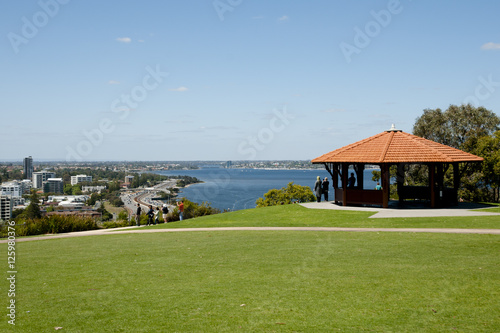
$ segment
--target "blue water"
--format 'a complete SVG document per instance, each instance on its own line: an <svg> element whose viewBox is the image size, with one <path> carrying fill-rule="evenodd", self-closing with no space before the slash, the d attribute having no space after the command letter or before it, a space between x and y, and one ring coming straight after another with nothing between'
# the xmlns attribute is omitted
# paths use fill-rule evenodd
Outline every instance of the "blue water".
<svg viewBox="0 0 500 333"><path fill-rule="evenodd" d="M333 191L331 178L328 172L324 169L318 170L274 170L252 169L228 169L206 168L207 169L187 170L159 171L158 174L167 175L184 175L196 177L205 183L194 184L181 190L179 196L185 197L191 201L199 203L204 202L209 202L211 206L222 210L226 209L237 210L252 208L256 207L255 201L271 189L279 189L286 186L289 182L313 188L317 176L323 177L328 177L330 181L330 200L333 200ZM365 170L364 175L364 189L373 189L376 183L371 180L372 174L372 170Z"/></svg>

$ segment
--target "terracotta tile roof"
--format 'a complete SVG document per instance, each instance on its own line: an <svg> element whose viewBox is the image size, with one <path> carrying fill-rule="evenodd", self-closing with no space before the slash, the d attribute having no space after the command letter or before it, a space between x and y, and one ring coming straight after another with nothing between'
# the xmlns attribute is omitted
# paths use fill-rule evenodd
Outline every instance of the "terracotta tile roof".
<svg viewBox="0 0 500 333"><path fill-rule="evenodd" d="M409 163L442 162L478 162L483 161L483 158L477 156L439 143L397 130L392 130L383 132L373 136L346 146L325 154L312 160L312 163L326 163L324 162L339 163L343 162L352 163L378 164L383 163L398 163L402 162Z"/></svg>

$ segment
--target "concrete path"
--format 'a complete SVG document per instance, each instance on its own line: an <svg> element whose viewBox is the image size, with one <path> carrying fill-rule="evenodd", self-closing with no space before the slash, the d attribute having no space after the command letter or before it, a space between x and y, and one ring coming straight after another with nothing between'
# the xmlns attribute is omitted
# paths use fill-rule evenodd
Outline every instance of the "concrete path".
<svg viewBox="0 0 500 333"><path fill-rule="evenodd" d="M276 231L333 231L356 232L411 232L418 233L489 234L500 235L500 229L461 229L439 228L352 228L330 227L230 227L208 228L194 228L152 229L142 226L140 227L132 226L123 228L105 229L49 235L44 235L20 238L16 239L16 242L43 240L74 237L105 235L140 233L183 232L210 231L242 231L246 230L261 231L271 230ZM438 209L420 208L411 209L407 208L396 208L356 207L350 206L346 207L337 205L331 202L311 203L303 203L302 206L312 209L325 209L372 212L375 213L370 218L423 217L462 216L498 216L500 220L500 213L479 212L477 210L488 206L466 203L462 203L458 206L453 208ZM0 243L7 243L9 240L3 239Z"/></svg>
<svg viewBox="0 0 500 333"><path fill-rule="evenodd" d="M355 211L373 212L375 214L369 217L372 218L391 218L414 217L434 217L457 216L498 216L500 219L500 213L488 212L482 212L476 210L490 207L485 205L466 203L460 203L458 206L450 208L435 208L433 209L424 207L420 208L390 208L368 207L344 206L337 205L332 202L313 202L311 203L302 203L301 205L307 208L316 209L348 210Z"/></svg>
<svg viewBox="0 0 500 333"><path fill-rule="evenodd" d="M462 234L485 234L500 235L500 229L462 229L440 228L356 228L334 227L226 227L204 228L185 228L163 229L150 229L142 226L140 227L130 227L111 229L104 229L67 233L62 234L46 235L18 238L16 242L34 241L76 237L108 235L130 234L135 233L154 233L177 232L195 232L240 231L311 231L342 232L402 232L425 233L439 233ZM0 243L6 243L9 241L4 238Z"/></svg>

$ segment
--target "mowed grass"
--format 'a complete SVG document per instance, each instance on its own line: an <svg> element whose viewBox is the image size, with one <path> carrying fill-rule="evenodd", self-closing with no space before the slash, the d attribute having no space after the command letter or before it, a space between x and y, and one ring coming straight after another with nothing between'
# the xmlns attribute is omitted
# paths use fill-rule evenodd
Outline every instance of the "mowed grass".
<svg viewBox="0 0 500 333"><path fill-rule="evenodd" d="M430 218L426 217L404 218L369 218L374 212L347 211L322 209L310 209L297 205L285 205L244 210L207 216L154 226L149 228L186 228L209 227L249 227L254 226L261 227L265 226L284 227L337 227L386 228L457 228L500 229L500 216L454 217L436 217Z"/></svg>
<svg viewBox="0 0 500 333"><path fill-rule="evenodd" d="M0 325L0 329L22 332L53 332L55 327L63 327L62 332L369 332L498 332L500 325L500 244L498 236L453 234L285 231L214 231L171 233L111 235L47 240L17 243L16 318L15 330L7 324L6 315ZM7 250L6 243L0 246L5 263ZM4 278L0 285L6 290L8 282Z"/></svg>

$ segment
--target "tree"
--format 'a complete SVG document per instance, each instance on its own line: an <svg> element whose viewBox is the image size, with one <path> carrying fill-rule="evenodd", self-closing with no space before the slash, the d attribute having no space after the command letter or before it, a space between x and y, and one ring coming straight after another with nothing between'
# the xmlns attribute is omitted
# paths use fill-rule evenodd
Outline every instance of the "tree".
<svg viewBox="0 0 500 333"><path fill-rule="evenodd" d="M108 221L112 219L113 219L113 214L112 214L104 208L104 205L102 205L96 210L102 214L102 221Z"/></svg>
<svg viewBox="0 0 500 333"><path fill-rule="evenodd" d="M65 184L63 190L64 194L71 195L72 193L72 185L70 184Z"/></svg>
<svg viewBox="0 0 500 333"><path fill-rule="evenodd" d="M120 189L120 184L117 182L111 182L109 185L109 192L119 191Z"/></svg>
<svg viewBox="0 0 500 333"><path fill-rule="evenodd" d="M280 189L272 189L265 193L263 198L260 198L256 200L257 207L262 207L278 205L294 203L295 202L308 202L316 200L316 199L310 187L298 185L291 182L287 186Z"/></svg>
<svg viewBox="0 0 500 333"><path fill-rule="evenodd" d="M89 206L94 206L98 200L101 200L101 195L97 193L92 193L90 197L87 201L86 204Z"/></svg>
<svg viewBox="0 0 500 333"><path fill-rule="evenodd" d="M116 207L122 207L125 205L119 196L114 196L110 198L109 201L110 204Z"/></svg>
<svg viewBox="0 0 500 333"><path fill-rule="evenodd" d="M31 190L31 199L30 203L22 215L26 218L30 219L41 218L41 211L39 205L39 197L35 190Z"/></svg>
<svg viewBox="0 0 500 333"><path fill-rule="evenodd" d="M495 132L499 130L500 118L493 112L483 107L476 107L468 104L459 106L451 105L444 113L439 109L426 109L421 117L416 119L413 129L413 134L440 143L483 157L485 161L481 164L477 163L466 163L460 166L461 182L462 186L459 190L459 196L469 201L491 200L498 201L498 194L494 196L495 188L498 193L498 174L495 167L498 156L498 145ZM412 184L420 184L426 177L422 168L411 167L408 179ZM452 182L451 167L445 175L445 182Z"/></svg>
<svg viewBox="0 0 500 333"><path fill-rule="evenodd" d="M486 190L485 196L491 197L490 201L498 202L500 198L500 131L496 131L494 135L490 136L484 136L479 139L473 151L473 153L484 158L484 162L482 164L482 174L484 175L484 179Z"/></svg>
<svg viewBox="0 0 500 333"><path fill-rule="evenodd" d="M73 185L69 184L65 184L63 190L64 194L71 195L81 195L82 193L82 187L81 183Z"/></svg>
<svg viewBox="0 0 500 333"><path fill-rule="evenodd" d="M495 131L499 130L500 118L493 112L482 107L477 108L469 104L458 106L452 105L444 112L439 109L425 109L423 115L416 119L413 129L413 134L433 141L466 151L471 149L480 137L492 135Z"/></svg>

